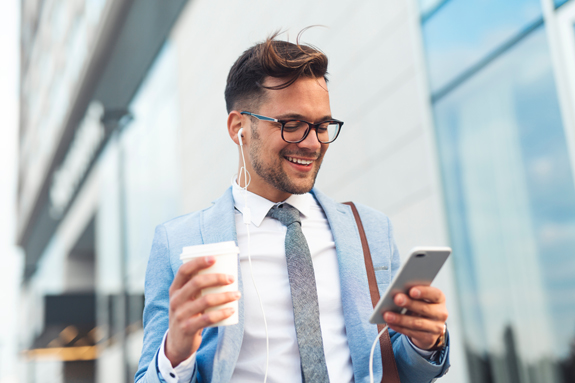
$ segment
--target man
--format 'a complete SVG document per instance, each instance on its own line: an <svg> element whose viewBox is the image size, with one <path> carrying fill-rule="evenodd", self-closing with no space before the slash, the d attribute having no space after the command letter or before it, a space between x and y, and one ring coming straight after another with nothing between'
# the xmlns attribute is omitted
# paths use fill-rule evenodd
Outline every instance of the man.
<svg viewBox="0 0 575 383"><path fill-rule="evenodd" d="M269 332L269 382L369 382L369 349L377 334L377 327L367 322L372 308L359 233L351 209L330 199L312 187L330 143L335 140L343 124L332 117L326 78L328 58L321 52L308 46L275 40L274 36L243 53L230 70L225 94L228 113L228 131L232 140L243 148L248 179L246 186L243 175L212 207L170 221L157 227L146 276L146 306L144 312L144 344L136 382L246 382L263 381L266 370L266 332L259 297L264 308ZM444 294L436 288L420 286L411 289L409 295L397 294L394 302L410 311L404 315L386 313L401 382L429 382L445 373L449 365L445 329L447 314ZM213 257L199 258L182 265L179 256L184 246L236 240L240 248L239 291L201 296L201 289L233 283L227 275L197 273L215 262ZM364 225L376 269L379 288L383 293L399 266L399 256L393 240L388 217L360 204L358 209ZM207 327L232 315L232 308L206 312L208 308L239 300L239 324L230 326ZM375 380L379 382L382 376L381 355L377 349L374 359ZM248 237L251 232L251 246L248 250ZM254 265L251 272L249 254Z"/></svg>

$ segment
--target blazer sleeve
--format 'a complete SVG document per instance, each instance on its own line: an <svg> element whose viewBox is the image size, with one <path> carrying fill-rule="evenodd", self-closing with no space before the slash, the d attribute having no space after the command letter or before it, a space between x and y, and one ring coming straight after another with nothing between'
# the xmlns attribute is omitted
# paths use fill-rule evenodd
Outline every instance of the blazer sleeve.
<svg viewBox="0 0 575 383"><path fill-rule="evenodd" d="M145 304L143 316L144 334L143 347L137 372L134 379L136 383L154 383L165 382L159 371L158 364L158 354L163 337L169 326L169 289L174 278L170 260L170 245L165 225L160 225L156 228L146 272L145 283ZM194 375L192 381L196 380Z"/></svg>

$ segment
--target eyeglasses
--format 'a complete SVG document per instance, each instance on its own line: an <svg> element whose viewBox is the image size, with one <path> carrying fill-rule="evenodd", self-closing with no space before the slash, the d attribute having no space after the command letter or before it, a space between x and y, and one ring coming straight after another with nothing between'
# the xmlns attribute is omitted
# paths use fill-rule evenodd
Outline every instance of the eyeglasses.
<svg viewBox="0 0 575 383"><path fill-rule="evenodd" d="M275 122L281 124L281 136L283 140L289 143L299 143L306 139L311 129L315 128L318 141L323 144L327 144L333 142L337 137L344 122L337 120L328 120L314 124L306 121L296 120L281 120L252 113L242 110L241 115L248 115L256 118L259 120Z"/></svg>

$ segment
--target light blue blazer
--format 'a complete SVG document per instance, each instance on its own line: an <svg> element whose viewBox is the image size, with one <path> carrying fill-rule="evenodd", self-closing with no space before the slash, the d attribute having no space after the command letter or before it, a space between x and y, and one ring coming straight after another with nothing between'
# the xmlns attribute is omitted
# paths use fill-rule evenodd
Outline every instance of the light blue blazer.
<svg viewBox="0 0 575 383"><path fill-rule="evenodd" d="M143 348L135 381L139 383L155 383L164 381L159 373L157 356L163 336L168 328L169 288L181 263L179 256L185 246L237 240L236 235L233 198L231 188L209 208L173 219L157 227L147 268L145 285L144 334ZM335 241L340 273L343 312L354 374L355 382L369 382L369 357L371 345L378 333L376 326L367 321L373 310L360 237L351 208L332 200L314 188L312 193L325 212ZM218 383L229 382L237 360L243 338L244 320L243 298L239 300L239 321L237 325L205 329L201 346L197 353L196 369L192 381ZM399 255L393 238L391 225L387 216L363 205L357 205L366 233L376 272L377 283L382 294L399 268ZM426 360L413 349L405 336L391 331L390 333L397 365L402 383L427 383L445 374L449 366L448 358L449 346L445 348L436 362ZM381 382L382 370L380 349L376 346L374 360L375 382ZM243 291L241 272L239 278L239 290Z"/></svg>

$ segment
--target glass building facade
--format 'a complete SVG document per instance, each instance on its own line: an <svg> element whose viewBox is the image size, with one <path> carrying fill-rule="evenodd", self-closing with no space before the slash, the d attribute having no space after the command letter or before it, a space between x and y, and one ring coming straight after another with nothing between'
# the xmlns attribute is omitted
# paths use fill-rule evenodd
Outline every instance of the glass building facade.
<svg viewBox="0 0 575 383"><path fill-rule="evenodd" d="M84 203L82 194L74 205L90 205L79 209L86 212L73 212L63 218L62 228L54 234L40 257L38 270L30 279L24 296L26 303L25 338L22 343L31 345L26 366L26 380L32 382L98 382L130 381L136 370L142 347L142 313L144 302L144 276L155 225L182 214L180 189L180 162L177 149L178 121L178 103L175 80L175 53L168 40L161 50L130 105L131 120L111 138L94 165L92 178L98 179L83 185L84 193L98 196L88 203ZM50 329L51 324L44 317L54 304L47 297L62 297L62 316L71 321L69 326ZM80 310L96 312L84 332L81 324L74 322L74 299L80 299ZM77 225L80 233L74 244L70 246L70 225ZM55 361L56 345L68 350L69 358L58 356ZM86 345L97 347L89 355L81 353ZM66 331L74 334L68 343L61 340ZM47 372L56 376L51 380L46 376Z"/></svg>
<svg viewBox="0 0 575 383"><path fill-rule="evenodd" d="M164 4L153 2L120 2L108 0L91 0L68 2L45 0L24 0L22 4L21 48L22 62L20 142L20 167L17 240L24 250L25 260L20 293L19 342L22 367L19 381L32 383L89 382L123 383L133 381L142 346L142 313L144 305L144 276L155 225L182 213L181 162L178 145L180 132L176 53L168 35L185 2L179 0ZM142 45L135 44L134 35L141 36ZM161 14L154 7L162 7Z"/></svg>
<svg viewBox="0 0 575 383"><path fill-rule="evenodd" d="M96 237L95 246L98 251L96 294L99 298L100 327L108 329L110 342L121 341L117 335L125 336L123 355L128 377L135 375L142 345L142 313L144 302L144 277L155 226L183 213L180 182L180 161L177 142L179 133L178 114L178 99L176 89L175 51L168 40L162 48L130 104L131 119L106 149L99 160L101 179L99 187L99 201L96 213ZM122 318L119 312L126 306L126 318ZM105 374L106 363L102 363L101 375ZM123 335L122 323L127 325L126 331ZM107 355L105 348L101 354ZM112 350L109 358L114 358Z"/></svg>
<svg viewBox="0 0 575 383"><path fill-rule="evenodd" d="M557 15L570 5L567 1L554 1L554 14L545 17L541 2L537 0L487 1L452 1L422 2L422 26L438 149L451 243L454 251L455 272L470 380L474 383L569 383L575 381L575 196L573 164L568 141L570 127L561 98L558 82L561 76L550 42L555 36L550 33Z"/></svg>

